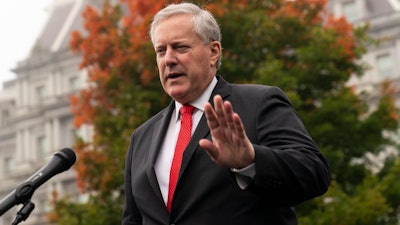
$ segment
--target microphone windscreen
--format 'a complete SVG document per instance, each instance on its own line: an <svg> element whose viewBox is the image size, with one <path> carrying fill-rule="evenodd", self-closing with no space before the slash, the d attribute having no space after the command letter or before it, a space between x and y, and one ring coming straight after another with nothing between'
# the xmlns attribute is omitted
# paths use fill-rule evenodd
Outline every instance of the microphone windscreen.
<svg viewBox="0 0 400 225"><path fill-rule="evenodd" d="M55 155L59 154L63 159L63 161L67 162L68 164L67 163L68 168L72 166L75 162L76 160L76 156L73 150L69 148L64 148L55 154Z"/></svg>

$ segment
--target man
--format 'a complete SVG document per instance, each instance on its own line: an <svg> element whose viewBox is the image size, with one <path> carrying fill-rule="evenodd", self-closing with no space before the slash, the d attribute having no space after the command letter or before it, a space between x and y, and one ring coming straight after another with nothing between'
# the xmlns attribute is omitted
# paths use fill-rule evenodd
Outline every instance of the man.
<svg viewBox="0 0 400 225"><path fill-rule="evenodd" d="M281 90L275 87L256 85L237 85L228 83L216 74L221 62L221 37L218 24L210 13L190 3L181 3L168 6L156 14L151 27L150 36L155 49L161 84L164 90L173 100L170 105L136 129L132 136L126 160L125 181L125 204L122 225L135 224L155 225L171 224L194 225L250 225L254 224L291 225L297 224L294 205L325 193L330 181L328 163L310 136L287 98ZM190 113L180 112L181 108L191 108ZM181 136L181 130L189 129L188 134ZM183 140L191 138L189 142L180 147Z"/></svg>

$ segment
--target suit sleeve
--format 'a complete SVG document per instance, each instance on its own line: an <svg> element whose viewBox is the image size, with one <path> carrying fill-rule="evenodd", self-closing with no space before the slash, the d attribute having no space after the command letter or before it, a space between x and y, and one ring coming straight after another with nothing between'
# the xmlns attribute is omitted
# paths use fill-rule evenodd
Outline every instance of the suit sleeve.
<svg viewBox="0 0 400 225"><path fill-rule="evenodd" d="M274 87L270 87L262 95L257 104L259 106L255 113L256 121L256 130L252 140L255 151L255 164L256 174L252 183L247 190L254 192L275 205L292 206L304 201L323 194L327 191L330 180L330 175L328 162L319 149L306 130L301 120L295 111L286 95L278 88Z"/></svg>
<svg viewBox="0 0 400 225"><path fill-rule="evenodd" d="M132 152L131 147L130 145L126 158L125 169L124 181L125 179L124 186L125 196L123 213L122 220L122 225L142 225L142 217L137 207L136 206L135 200L132 193L132 185L131 174L132 162L132 158L133 150ZM133 137L132 135L131 142L131 146L133 143Z"/></svg>

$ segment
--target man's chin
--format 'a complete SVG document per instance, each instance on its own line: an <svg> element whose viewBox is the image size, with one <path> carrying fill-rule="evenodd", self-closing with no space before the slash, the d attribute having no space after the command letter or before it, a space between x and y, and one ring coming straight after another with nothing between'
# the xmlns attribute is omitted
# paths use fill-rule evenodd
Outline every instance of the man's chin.
<svg viewBox="0 0 400 225"><path fill-rule="evenodd" d="M170 91L169 94L170 97L182 104L186 104L186 103L190 102L189 96L190 96L187 91L179 90L179 91L177 90L173 90L175 91Z"/></svg>

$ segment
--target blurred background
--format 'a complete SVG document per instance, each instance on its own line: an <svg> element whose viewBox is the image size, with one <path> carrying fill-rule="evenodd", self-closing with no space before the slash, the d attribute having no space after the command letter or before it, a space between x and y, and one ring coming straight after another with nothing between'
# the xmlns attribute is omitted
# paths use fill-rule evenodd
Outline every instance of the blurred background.
<svg viewBox="0 0 400 225"><path fill-rule="evenodd" d="M0 83L15 78L15 74L10 70L16 66L16 62L22 60L28 56L29 52L48 18L48 8L52 2L52 0L40 0L36 1L16 0L17 1L12 1L5 4L0 8L0 26L3 29L4 33L1 38L0 45L1 52L0 53Z"/></svg>
<svg viewBox="0 0 400 225"><path fill-rule="evenodd" d="M1 25L3 32L0 43L0 158L0 198L4 197L46 163L57 150L66 147L73 148L79 158L72 169L54 177L37 190L32 198L36 208L24 224L36 225L51 224L85 225L94 224L120 224L123 196L123 170L128 141L133 130L169 103L170 99L163 93L158 80L153 50L147 36L148 25L155 12L171 1L139 0L104 1L100 0L17 0L4 3L0 9ZM224 53L222 66L219 72L226 80L239 83L261 83L280 87L287 93L310 133L330 162L333 181L327 194L296 207L300 225L353 225L400 224L400 164L398 158L399 147L400 65L400 0L262 0L256 1L247 0L227 2L217 1L191 1L207 8L217 17L222 29ZM16 206L0 217L0 225L11 224L21 206Z"/></svg>

